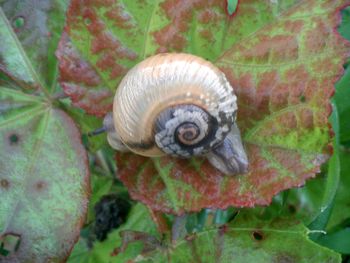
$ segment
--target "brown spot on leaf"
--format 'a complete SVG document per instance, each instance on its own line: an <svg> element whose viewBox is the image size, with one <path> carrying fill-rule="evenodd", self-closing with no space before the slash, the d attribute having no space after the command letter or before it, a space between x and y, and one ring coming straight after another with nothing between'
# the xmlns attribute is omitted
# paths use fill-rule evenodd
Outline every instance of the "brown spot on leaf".
<svg viewBox="0 0 350 263"><path fill-rule="evenodd" d="M7 190L10 186L10 182L6 179L1 179L0 182L1 189L2 188Z"/></svg>
<svg viewBox="0 0 350 263"><path fill-rule="evenodd" d="M199 32L201 36L209 41L213 41L214 39L213 32L209 30L202 30Z"/></svg>
<svg viewBox="0 0 350 263"><path fill-rule="evenodd" d="M264 235L263 232L256 230L258 231L254 231L252 234L252 237L257 241L262 241L264 239Z"/></svg>
<svg viewBox="0 0 350 263"><path fill-rule="evenodd" d="M40 180L36 182L34 186L37 191L40 192L46 189L47 187L47 183L44 181Z"/></svg>

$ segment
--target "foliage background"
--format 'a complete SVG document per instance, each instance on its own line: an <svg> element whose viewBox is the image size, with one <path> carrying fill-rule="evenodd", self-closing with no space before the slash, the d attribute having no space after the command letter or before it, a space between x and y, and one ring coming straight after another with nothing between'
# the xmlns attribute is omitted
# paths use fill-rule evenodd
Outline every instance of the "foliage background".
<svg viewBox="0 0 350 263"><path fill-rule="evenodd" d="M204 209L197 213L188 213L184 216L163 215L150 210L145 206L131 200L125 187L115 176L118 172L113 151L108 147L105 136L89 137L87 133L102 125L100 118L87 115L83 110L73 107L70 99L61 97L62 86L57 82L58 71L45 71L58 63L53 54L60 35L53 34L52 43L46 44L46 49L30 49L29 56L36 70L48 77L44 81L50 102L41 99L35 100L35 105L40 105L40 109L47 109L42 105L50 104L49 108L62 109L72 117L81 131L83 144L88 151L89 168L91 175L91 192L86 221L79 238L67 262L125 262L130 259L161 262L170 258L177 262L192 258L198 261L202 259L214 260L219 253L223 262L227 262L233 253L240 262L255 260L285 262L301 261L312 262L338 262L341 254L342 262L350 262L350 176L350 71L349 62L344 65L345 73L336 85L336 92L332 100L333 112L330 118L334 132L334 155L322 168L322 172L314 179L307 181L304 187L286 190L275 196L270 206L240 209L230 208L223 210ZM96 239L96 216L93 209L103 196L113 193L127 200L132 206L124 224L109 232L107 239L101 242ZM55 22L51 32L60 32L63 26L64 15L67 5L62 2L48 17ZM24 83L13 83L3 70L0 76L0 84L7 89L1 89L1 102L6 102L8 88L18 89ZM342 11L343 20L338 30L342 36L350 40L350 7ZM67 196L65 201L73 203L67 210L79 210L77 217L71 220L79 220L83 212L76 208L86 206L81 196ZM37 59L48 54L39 53L44 50L50 54L48 64L36 66ZM72 193L79 192L88 193L83 175L81 184L72 189ZM32 33L28 36L20 36L26 49L25 43L32 45ZM18 95L8 95L17 102L27 100ZM11 26L16 33L16 26L21 27L21 20L16 20ZM66 148L69 153L81 157L82 153ZM46 12L44 2L34 1L36 5L41 4L42 12ZM60 145L65 140L57 137L53 144ZM38 218L30 217L39 222L53 215L48 213L47 217ZM62 117L64 124L75 131L66 119ZM4 253L4 240L0 239L2 248L0 252ZM27 91L23 93L38 96L34 91ZM74 225L75 232L80 228L80 222ZM125 230L140 231L147 234L136 232L125 232L120 235ZM59 241L59 233L51 241ZM48 116L57 122L57 115ZM57 202L52 198L48 207ZM7 1L0 1L3 9ZM33 131L34 138L38 138L37 131ZM57 123L52 132L58 132ZM56 221L51 221L49 227L53 226ZM0 210L2 217L7 213ZM0 54L4 56L3 51L0 46ZM36 179L31 173L29 179ZM73 243L71 239L63 242ZM1 32L1 38L7 33ZM123 244L122 249L115 250ZM37 26L33 21L33 29Z"/></svg>

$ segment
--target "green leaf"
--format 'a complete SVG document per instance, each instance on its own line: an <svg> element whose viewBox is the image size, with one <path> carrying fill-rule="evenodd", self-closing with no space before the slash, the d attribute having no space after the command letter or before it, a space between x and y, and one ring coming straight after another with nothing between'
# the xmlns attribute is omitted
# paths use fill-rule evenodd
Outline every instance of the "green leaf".
<svg viewBox="0 0 350 263"><path fill-rule="evenodd" d="M246 215L239 215L234 222L220 227L199 232L188 236L184 239L174 244L167 244L162 243L162 246L146 251L133 259L139 262L231 262L233 260L236 262L319 262L341 262L340 255L326 248L320 246L310 241L307 236L308 230L302 225L291 222L278 220L270 221L260 221ZM132 244L131 234L123 236L129 239L127 244ZM147 244L151 238L145 236L142 240ZM140 238L136 240L140 243Z"/></svg>
<svg viewBox="0 0 350 263"><path fill-rule="evenodd" d="M341 148L339 156L341 165L340 169L341 169L340 181L337 193L335 199L334 203L334 207L332 211L331 217L328 224L327 229L331 229L346 220L350 220L350 214L345 212L350 210L350 194L349 190L350 186L350 164L349 160L350 158L350 154L349 150L345 148Z"/></svg>
<svg viewBox="0 0 350 263"><path fill-rule="evenodd" d="M90 260L89 248L86 241L81 238L76 244L69 257L67 262L70 263L89 263L92 262L88 260ZM98 263L98 261L95 261L95 263Z"/></svg>
<svg viewBox="0 0 350 263"><path fill-rule="evenodd" d="M350 95L350 67L348 67L345 71L343 78L342 78L337 82L336 87L336 92L334 96L334 100L337 106L339 112L340 126L340 141L342 142L346 142L350 140L350 123L348 119L350 115L350 108L349 99L348 99Z"/></svg>
<svg viewBox="0 0 350 263"><path fill-rule="evenodd" d="M81 143L80 134L72 119L62 111L54 107L54 103L49 95L56 89L56 61L52 57L64 16L64 1L19 1L0 1L0 151L0 262L61 262L68 256L79 235L79 231L85 220L89 191L89 175L86 152ZM53 34L47 34L50 30L54 30ZM53 20L48 22L49 15Z"/></svg>
<svg viewBox="0 0 350 263"><path fill-rule="evenodd" d="M0 168L0 227L0 236L14 235L20 237L19 248L12 252L6 257L0 256L0 260L4 262L13 262L17 260L24 262L31 259L37 262L42 262L51 259L59 260L67 256L76 239L85 216L89 189L87 159L85 151L81 144L80 135L72 120L62 111L52 108L45 100L0 86L0 103L1 107L0 122Z"/></svg>
<svg viewBox="0 0 350 263"><path fill-rule="evenodd" d="M340 175L339 145L339 118L337 109L335 105L333 105L333 112L331 116L331 120L334 133L335 134L333 146L333 153L332 157L329 162L328 172L326 180L325 188L324 193L322 197L322 203L321 210L319 214L315 220L308 226L312 230L325 230L331 215L331 212L333 207L336 194L338 187ZM317 233L316 234L312 234L311 239L315 240L323 234Z"/></svg>
<svg viewBox="0 0 350 263"><path fill-rule="evenodd" d="M339 253L346 254L350 254L350 228L346 228L326 235L319 238L317 242L320 244L336 251Z"/></svg>
<svg viewBox="0 0 350 263"><path fill-rule="evenodd" d="M64 24L64 17L66 6L66 1L50 0L51 1L43 0L36 1L24 0L10 0L6 1L1 1L0 5L3 11L0 11L0 37L1 41L0 54L0 71L3 71L17 82L28 88L37 89L41 89L41 91L50 93L54 91L57 83L57 61L54 56L60 34Z"/></svg>
<svg viewBox="0 0 350 263"><path fill-rule="evenodd" d="M350 40L350 33L349 29L350 23L350 7L347 7L341 11L342 15L342 22L338 29L339 33L345 38L349 40Z"/></svg>
<svg viewBox="0 0 350 263"><path fill-rule="evenodd" d="M33 70L29 61L28 57L25 55L23 50L18 42L15 37L10 25L5 16L2 10L0 8L0 38L2 42L0 49L0 60L1 70L7 74L11 74L11 76L31 85L38 85L39 80L35 79L36 77L32 72Z"/></svg>
<svg viewBox="0 0 350 263"><path fill-rule="evenodd" d="M349 209L350 205L350 198L349 191L350 183L349 179L350 167L348 160L350 156L347 147L341 147L339 151L340 165L341 175L338 190L334 204L334 208L327 228L329 229L349 218L350 216L343 212ZM339 115L339 137L340 143L348 143L350 139L350 124L347 117L350 115L350 105L348 99L350 95L350 68L347 66L343 78L338 81L336 85L336 92L334 96L334 101L337 107ZM341 35L350 40L349 28L350 24L350 6L342 11L342 23L338 29Z"/></svg>

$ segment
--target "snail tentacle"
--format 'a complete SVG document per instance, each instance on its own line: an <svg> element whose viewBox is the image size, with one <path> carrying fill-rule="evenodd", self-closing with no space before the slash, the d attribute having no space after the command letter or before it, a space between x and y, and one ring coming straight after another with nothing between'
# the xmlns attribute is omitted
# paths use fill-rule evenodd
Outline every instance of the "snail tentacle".
<svg viewBox="0 0 350 263"><path fill-rule="evenodd" d="M212 149L206 156L209 162L220 171L225 174L230 175L243 174L248 171L248 159L243 146L241 138L240 132L235 122L231 129L231 130L225 138L223 142L219 146Z"/></svg>

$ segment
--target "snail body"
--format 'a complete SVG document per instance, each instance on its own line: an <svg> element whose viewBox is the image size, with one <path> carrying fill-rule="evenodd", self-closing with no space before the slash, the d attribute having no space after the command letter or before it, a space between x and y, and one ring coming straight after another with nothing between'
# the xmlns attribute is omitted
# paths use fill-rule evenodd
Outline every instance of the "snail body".
<svg viewBox="0 0 350 263"><path fill-rule="evenodd" d="M231 86L222 72L211 63L197 56L182 53L178 54L163 53L148 58L138 64L127 73L120 83L115 95L113 105L113 115L108 117L105 122L108 131L108 140L112 147L121 151L128 150L144 156L154 157L168 154L175 157L186 158L206 155L213 165L225 174L242 173L246 171L248 163L240 137L238 128L235 123L237 110L236 97ZM233 161L225 158L234 159L233 168L226 164ZM232 152L225 156L227 150ZM227 136L233 131L234 135ZM225 151L220 150L223 146Z"/></svg>

